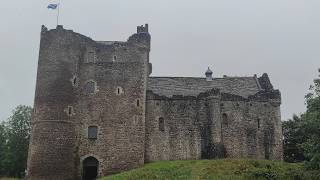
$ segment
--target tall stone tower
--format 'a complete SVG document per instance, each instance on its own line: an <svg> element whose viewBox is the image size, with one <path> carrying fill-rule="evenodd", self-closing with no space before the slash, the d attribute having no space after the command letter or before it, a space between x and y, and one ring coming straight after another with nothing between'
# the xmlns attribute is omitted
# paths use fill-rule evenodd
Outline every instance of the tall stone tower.
<svg viewBox="0 0 320 180"><path fill-rule="evenodd" d="M59 26L51 31L42 26L36 88L32 126L32 133L29 151L28 164L28 173L27 178L33 180L82 179L92 176L109 174L136 167L144 164L145 140L145 108L147 79L152 70L149 61L150 41L151 37L148 31L148 25L137 27L137 32L124 42L114 41L94 41L89 38Z"/></svg>

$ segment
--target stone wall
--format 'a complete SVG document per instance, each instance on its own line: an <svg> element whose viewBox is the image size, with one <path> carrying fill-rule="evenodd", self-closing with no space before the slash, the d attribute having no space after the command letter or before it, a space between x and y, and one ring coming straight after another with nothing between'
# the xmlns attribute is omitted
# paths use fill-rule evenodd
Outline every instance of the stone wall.
<svg viewBox="0 0 320 180"><path fill-rule="evenodd" d="M145 116L146 81L148 75L150 43L150 35L146 32L141 32L130 37L127 42L98 42L88 47L84 50L85 54L92 52L96 55L94 62L87 62L85 55L80 61L79 72L77 75L79 78L79 100L76 108L80 123L79 132L79 155L82 161L85 157L92 156L99 160L99 174L100 176L134 168L144 164ZM98 135L97 139L88 139L87 133L89 126L98 126ZM96 87L94 93L86 93L84 88L89 81L93 81ZM82 169L80 165L78 172L80 173Z"/></svg>
<svg viewBox="0 0 320 180"><path fill-rule="evenodd" d="M224 157L231 158L253 158L282 160L282 136L279 100L278 91L265 93L273 94L276 99L263 99L255 97L245 98L223 93L213 89L205 93L202 93L195 97L191 96L175 96L171 97L159 96L148 90L147 103L146 126L146 161L172 160L187 159L196 159L203 158L207 159ZM159 121L160 116L165 119L165 130L161 132Z"/></svg>
<svg viewBox="0 0 320 180"><path fill-rule="evenodd" d="M76 104L78 100L76 92L70 80L75 72L76 63L80 54L79 45L90 40L78 34L65 30L59 25L55 30L47 31L45 27L42 28L36 88L34 107L34 113L32 123L32 132L28 160L28 178L33 180L54 179L61 179L62 176L66 179L71 179L77 176L76 167L78 162L76 149L77 139L77 123L78 119L74 116L68 114L68 107Z"/></svg>
<svg viewBox="0 0 320 180"><path fill-rule="evenodd" d="M146 106L147 111L146 118L146 146L145 153L146 151L145 160L146 162L163 160L201 159L201 144L199 127L194 124L196 124L197 108L197 99L190 97L190 99L176 97L169 99L155 95L149 91ZM163 118L164 127L162 130L161 125L160 118Z"/></svg>
<svg viewBox="0 0 320 180"><path fill-rule="evenodd" d="M151 64L149 63L150 39L149 33L144 31L133 35L125 42L97 42L59 26L55 29L48 31L44 26L42 31L35 102L35 108L28 162L28 179L80 179L82 172L82 162L87 157L95 157L99 162L98 172L101 176L137 167L144 164L144 159L146 83L150 70ZM88 139L88 126L97 126L98 132L97 139Z"/></svg>

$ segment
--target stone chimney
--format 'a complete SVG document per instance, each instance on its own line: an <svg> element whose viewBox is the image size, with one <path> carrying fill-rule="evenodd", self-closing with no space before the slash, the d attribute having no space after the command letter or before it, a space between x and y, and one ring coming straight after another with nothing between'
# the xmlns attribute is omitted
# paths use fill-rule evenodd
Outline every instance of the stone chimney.
<svg viewBox="0 0 320 180"><path fill-rule="evenodd" d="M212 74L214 73L210 70L209 66L206 72L205 71L206 81L212 81L213 79Z"/></svg>

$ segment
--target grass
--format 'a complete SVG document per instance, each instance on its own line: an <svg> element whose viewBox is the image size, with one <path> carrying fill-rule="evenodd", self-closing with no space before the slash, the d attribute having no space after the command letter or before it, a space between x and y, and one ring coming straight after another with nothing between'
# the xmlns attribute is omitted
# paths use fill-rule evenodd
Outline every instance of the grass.
<svg viewBox="0 0 320 180"><path fill-rule="evenodd" d="M166 161L151 163L147 164L140 168L114 175L102 178L101 180L172 180L215 180L261 180L289 180L320 179L320 175L316 176L315 173L310 173L303 170L303 164L298 164L279 162L275 161L242 159L221 159L219 160L199 160L177 161Z"/></svg>

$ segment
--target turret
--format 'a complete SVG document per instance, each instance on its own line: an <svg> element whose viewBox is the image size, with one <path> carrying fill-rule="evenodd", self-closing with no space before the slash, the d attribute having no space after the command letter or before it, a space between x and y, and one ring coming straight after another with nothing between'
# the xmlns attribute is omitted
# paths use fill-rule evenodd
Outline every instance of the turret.
<svg viewBox="0 0 320 180"><path fill-rule="evenodd" d="M206 72L205 71L206 81L212 81L213 79L212 74L214 73L210 70L209 66Z"/></svg>

